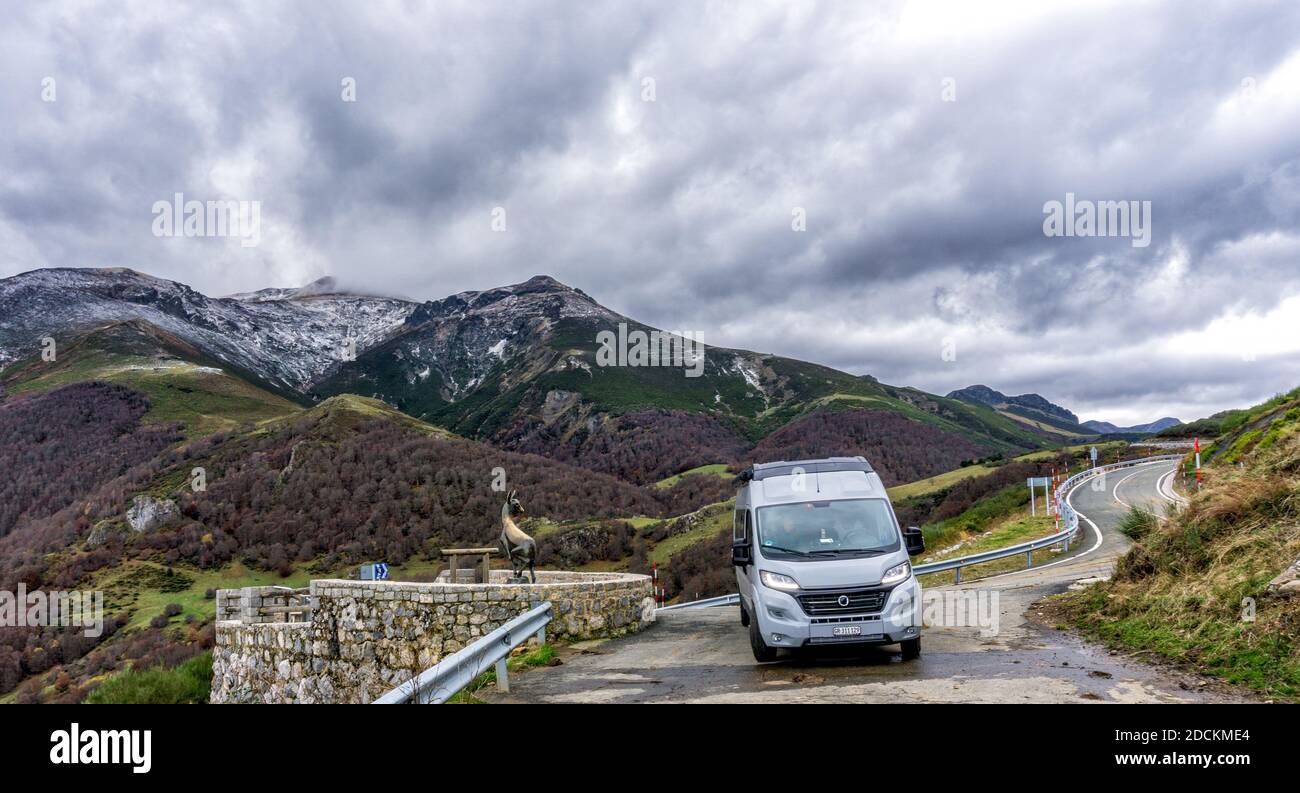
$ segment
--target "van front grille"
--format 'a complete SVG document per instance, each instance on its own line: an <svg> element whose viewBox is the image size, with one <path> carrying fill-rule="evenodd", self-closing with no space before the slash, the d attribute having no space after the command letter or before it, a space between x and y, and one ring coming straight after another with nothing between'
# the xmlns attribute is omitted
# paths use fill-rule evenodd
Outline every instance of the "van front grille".
<svg viewBox="0 0 1300 793"><path fill-rule="evenodd" d="M796 597L807 616L830 616L852 614L869 614L878 613L884 608L891 590L875 588L859 588L855 589L825 590L801 593Z"/></svg>

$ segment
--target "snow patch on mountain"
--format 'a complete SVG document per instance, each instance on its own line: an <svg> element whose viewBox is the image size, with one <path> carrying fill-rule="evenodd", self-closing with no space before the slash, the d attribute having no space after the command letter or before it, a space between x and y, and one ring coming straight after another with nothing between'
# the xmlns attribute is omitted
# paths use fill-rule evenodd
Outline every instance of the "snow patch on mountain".
<svg viewBox="0 0 1300 793"><path fill-rule="evenodd" d="M737 355L733 357L733 362L734 371L738 372L749 386L755 389L758 393L766 395L761 379L757 370L752 363L741 356Z"/></svg>
<svg viewBox="0 0 1300 793"><path fill-rule="evenodd" d="M298 290L268 290L232 298L209 298L184 285L121 268L105 269L56 268L29 272L0 281L0 366L39 351L40 338L115 321L140 318L171 332L221 360L254 373L275 385L302 392L340 364L349 339L354 339L358 353L386 340L398 331L418 305L411 301L322 292L332 286L321 281Z"/></svg>

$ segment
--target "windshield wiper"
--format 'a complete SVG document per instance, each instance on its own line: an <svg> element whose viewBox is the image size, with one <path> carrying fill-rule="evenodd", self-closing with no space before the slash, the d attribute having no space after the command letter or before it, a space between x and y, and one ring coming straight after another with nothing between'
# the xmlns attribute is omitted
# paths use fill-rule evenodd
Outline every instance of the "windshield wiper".
<svg viewBox="0 0 1300 793"><path fill-rule="evenodd" d="M827 555L850 554L859 554L871 556L884 554L886 551L875 549L845 548L847 549L830 549L811 551L808 555Z"/></svg>
<svg viewBox="0 0 1300 793"><path fill-rule="evenodd" d="M809 552L786 548L779 546L765 544L761 546L764 551L770 550L789 553L801 556L810 556Z"/></svg>

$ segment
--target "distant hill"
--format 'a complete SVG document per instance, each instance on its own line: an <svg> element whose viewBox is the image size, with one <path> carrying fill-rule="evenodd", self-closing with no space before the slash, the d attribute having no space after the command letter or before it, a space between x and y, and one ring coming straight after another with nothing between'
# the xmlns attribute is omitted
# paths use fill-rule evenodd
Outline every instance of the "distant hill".
<svg viewBox="0 0 1300 793"><path fill-rule="evenodd" d="M950 392L947 397L972 404L985 405L1012 419L1042 431L1055 432L1067 435L1078 435L1087 434L1087 430L1081 426L1076 415L1067 409L1055 404L1038 394L1032 393L1009 396L980 383Z"/></svg>
<svg viewBox="0 0 1300 793"><path fill-rule="evenodd" d="M1181 425L1181 420L1171 417L1164 417L1150 423L1121 427L1109 422L1093 420L1083 422L1082 426L1102 434L1145 433L1154 433Z"/></svg>

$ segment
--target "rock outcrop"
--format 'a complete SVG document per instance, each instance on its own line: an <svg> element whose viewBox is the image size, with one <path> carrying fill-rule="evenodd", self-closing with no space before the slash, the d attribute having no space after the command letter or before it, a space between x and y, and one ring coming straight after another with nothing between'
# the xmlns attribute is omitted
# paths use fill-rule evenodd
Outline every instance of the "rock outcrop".
<svg viewBox="0 0 1300 793"><path fill-rule="evenodd" d="M126 514L126 520L131 529L137 533L151 532L175 522L179 517L179 510L176 503L169 499L158 499L144 495L136 495Z"/></svg>
<svg viewBox="0 0 1300 793"><path fill-rule="evenodd" d="M1300 595L1300 557L1297 560L1268 584L1266 590L1270 594L1283 597L1292 597Z"/></svg>

